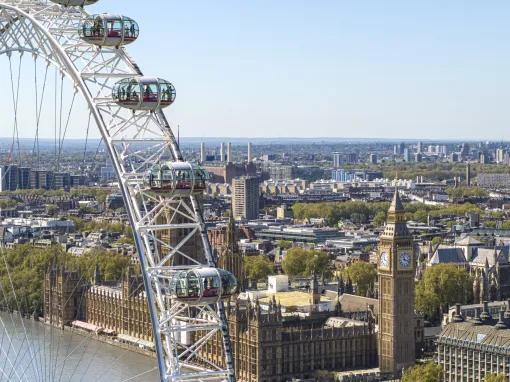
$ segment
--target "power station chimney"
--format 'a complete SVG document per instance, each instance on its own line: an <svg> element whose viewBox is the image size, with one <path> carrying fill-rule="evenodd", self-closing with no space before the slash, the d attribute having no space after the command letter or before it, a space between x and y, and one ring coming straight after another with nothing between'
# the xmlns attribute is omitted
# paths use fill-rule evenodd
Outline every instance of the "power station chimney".
<svg viewBox="0 0 510 382"><path fill-rule="evenodd" d="M227 145L227 163L231 163L233 158L232 157L232 144L229 142Z"/></svg>
<svg viewBox="0 0 510 382"><path fill-rule="evenodd" d="M467 162L466 167L466 186L469 187L471 186L471 175L470 162Z"/></svg>
<svg viewBox="0 0 510 382"><path fill-rule="evenodd" d="M253 158L252 157L252 146L251 142L248 142L247 151L247 160L248 162L252 162Z"/></svg>
<svg viewBox="0 0 510 382"><path fill-rule="evenodd" d="M225 158L224 145L223 141L220 146L220 162L223 162Z"/></svg>
<svg viewBox="0 0 510 382"><path fill-rule="evenodd" d="M201 142L200 147L200 162L203 163L206 161L206 154L205 143L203 142Z"/></svg>

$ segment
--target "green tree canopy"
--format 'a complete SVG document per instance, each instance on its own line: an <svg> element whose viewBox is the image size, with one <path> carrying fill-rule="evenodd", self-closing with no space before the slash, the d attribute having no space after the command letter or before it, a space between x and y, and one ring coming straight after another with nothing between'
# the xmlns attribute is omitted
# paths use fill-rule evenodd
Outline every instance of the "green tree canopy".
<svg viewBox="0 0 510 382"><path fill-rule="evenodd" d="M282 268L285 273L286 274L291 277L300 276L311 276L314 272L318 275L324 278L327 278L331 276L330 262L328 254L324 252L315 250L309 250L298 247L295 247L288 250L282 263Z"/></svg>
<svg viewBox="0 0 510 382"><path fill-rule="evenodd" d="M502 374L496 374L492 373L486 375L483 381L486 382L508 382L508 379Z"/></svg>
<svg viewBox="0 0 510 382"><path fill-rule="evenodd" d="M443 382L443 371L441 366L432 361L430 361L423 364L416 365L413 367L406 369L403 374L401 381L404 382Z"/></svg>
<svg viewBox="0 0 510 382"><path fill-rule="evenodd" d="M422 278L418 283L416 287L415 304L417 309L425 314L428 319L435 320L439 318L440 308L446 309L451 305L458 303L469 303L472 299L472 281L468 271L453 264L440 264L427 268Z"/></svg>
<svg viewBox="0 0 510 382"><path fill-rule="evenodd" d="M292 246L292 242L287 240L278 240L276 243L278 247L285 250L286 249L290 249Z"/></svg>
<svg viewBox="0 0 510 382"><path fill-rule="evenodd" d="M455 199L471 197L487 197L488 195L487 191L481 188L475 187L458 187L454 188L452 187L447 189L447 192L450 198Z"/></svg>
<svg viewBox="0 0 510 382"><path fill-rule="evenodd" d="M361 296L366 296L368 290L374 283L377 277L377 271L375 265L362 261L358 261L353 263L343 270L343 276L350 278L352 282L356 285L356 293Z"/></svg>
<svg viewBox="0 0 510 382"><path fill-rule="evenodd" d="M274 274L274 264L263 255L258 256L244 256L244 267L247 279L249 280L256 281L265 280L269 275Z"/></svg>
<svg viewBox="0 0 510 382"><path fill-rule="evenodd" d="M30 245L18 245L11 249L0 249L0 280L1 288L5 293L5 299L1 299L0 304L11 309L18 310L25 314L42 313L43 284L45 275L48 269L53 266L64 266L68 269L73 270L79 269L84 280L88 281L92 279L97 264L105 280L120 281L123 272L130 263L130 259L120 254L97 250L92 251L80 257L73 256L66 252L59 245L46 248L35 248Z"/></svg>
<svg viewBox="0 0 510 382"><path fill-rule="evenodd" d="M379 227L380 226L384 225L384 224L386 221L386 212L382 211L378 211L375 215L373 219L373 221L374 225Z"/></svg>

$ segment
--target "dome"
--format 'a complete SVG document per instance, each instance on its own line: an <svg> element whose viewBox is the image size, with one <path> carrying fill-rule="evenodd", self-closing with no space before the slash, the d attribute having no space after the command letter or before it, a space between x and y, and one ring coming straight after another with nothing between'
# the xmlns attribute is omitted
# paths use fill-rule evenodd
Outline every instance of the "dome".
<svg viewBox="0 0 510 382"><path fill-rule="evenodd" d="M91 5L97 2L99 0L51 0L51 1L60 5L67 6L79 6L83 7L84 6Z"/></svg>
<svg viewBox="0 0 510 382"><path fill-rule="evenodd" d="M174 277L171 284L171 291L172 297L181 302L191 305L203 305L215 303L220 300L228 298L236 293L238 289L237 279L228 271L221 269L207 267L178 272Z"/></svg>
<svg viewBox="0 0 510 382"><path fill-rule="evenodd" d="M112 93L113 100L119 105L134 110L143 110L152 111L166 107L170 105L175 101L176 93L174 86L169 82L165 80L157 78L141 77L134 77L121 80L115 84Z"/></svg>
<svg viewBox="0 0 510 382"><path fill-rule="evenodd" d="M165 162L163 163L154 165L149 171L146 179L147 191L159 194L176 194L180 196L187 196L196 193L202 193L206 188L206 182L208 177L206 171L199 166L188 162Z"/></svg>
<svg viewBox="0 0 510 382"><path fill-rule="evenodd" d="M79 30L81 39L89 43L100 46L117 47L128 44L136 40L139 34L139 28L137 23L130 18L123 16L107 14L101 14L99 15L93 15L89 16L83 20Z"/></svg>

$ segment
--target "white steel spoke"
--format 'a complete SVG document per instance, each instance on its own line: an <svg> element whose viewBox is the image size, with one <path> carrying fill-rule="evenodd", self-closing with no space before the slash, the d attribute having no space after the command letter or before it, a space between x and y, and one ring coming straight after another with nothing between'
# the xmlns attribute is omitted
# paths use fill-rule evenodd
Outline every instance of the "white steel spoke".
<svg viewBox="0 0 510 382"><path fill-rule="evenodd" d="M142 71L124 48L98 47L81 40L78 31L82 21L89 14L81 7L63 7L44 0L0 0L0 53L10 57L14 52L28 52L54 66L61 75L73 82L76 95L85 99L90 111L90 123L97 126L115 170L134 236L141 267L151 319L161 381L235 381L227 322L221 300L211 305L191 306L172 297L168 287L172 282L172 277L183 271L215 267L215 261L208 240L199 205L193 193L186 196L156 195L146 191L145 178L148 170L163 160L184 161L176 139L162 111L133 111L117 105L112 98L112 90L120 79L143 76ZM226 368L204 358L201 348L219 331L223 337ZM199 246L201 254L188 253L190 244ZM40 118L43 94L38 94L39 102L36 122ZM63 140L69 123L69 117L63 124ZM161 234L171 232L173 239L163 239ZM187 343L180 340L184 337L188 338ZM59 141L59 154L63 143Z"/></svg>

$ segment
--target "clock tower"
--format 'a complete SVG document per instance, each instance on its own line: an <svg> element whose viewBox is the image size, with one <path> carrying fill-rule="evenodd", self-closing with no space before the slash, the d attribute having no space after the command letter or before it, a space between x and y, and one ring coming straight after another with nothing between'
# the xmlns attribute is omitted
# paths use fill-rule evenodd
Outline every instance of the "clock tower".
<svg viewBox="0 0 510 382"><path fill-rule="evenodd" d="M405 368L415 364L415 333L414 293L415 257L413 239L407 228L404 209L397 188L394 194L388 213L386 226L381 236L378 251L379 314L379 332L378 337L379 367L382 374L398 374Z"/></svg>

